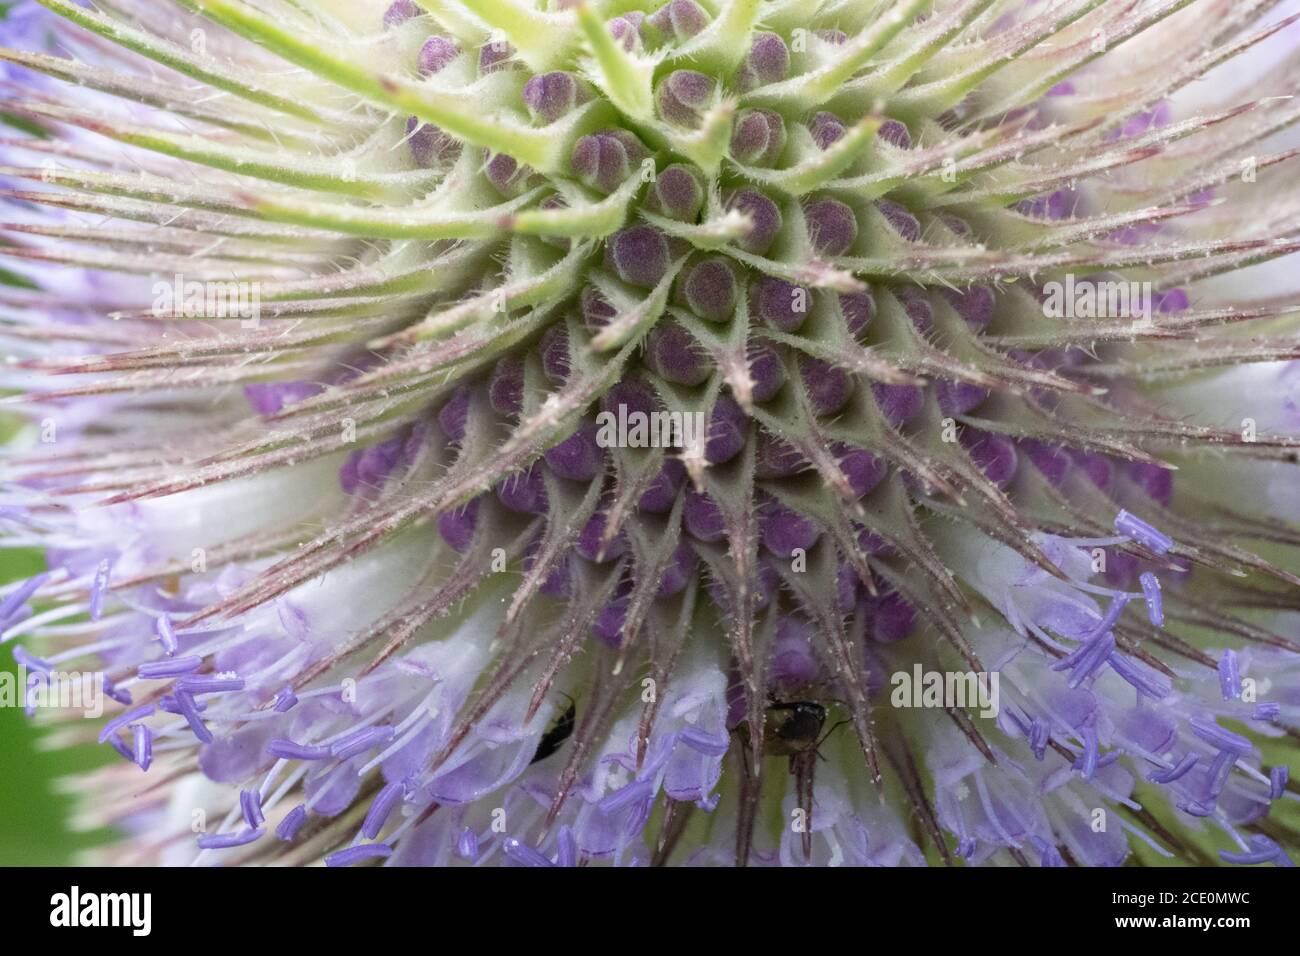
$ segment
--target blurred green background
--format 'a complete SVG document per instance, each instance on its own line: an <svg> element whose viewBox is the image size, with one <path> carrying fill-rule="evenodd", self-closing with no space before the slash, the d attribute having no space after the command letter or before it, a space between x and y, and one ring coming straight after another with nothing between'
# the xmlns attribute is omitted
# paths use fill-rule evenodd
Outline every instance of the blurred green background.
<svg viewBox="0 0 1300 956"><path fill-rule="evenodd" d="M87 747L45 751L38 746L41 733L21 707L0 707L0 866L69 864L77 852L104 840L105 833L76 833L67 825L72 811L72 798L56 792L55 779L103 764L107 759L101 748ZM40 553L29 550L0 551L0 584L31 576L44 568ZM0 670L16 673L11 642L0 647ZM11 419L0 419L0 444L7 440L17 424Z"/></svg>
<svg viewBox="0 0 1300 956"><path fill-rule="evenodd" d="M72 810L72 798L57 793L53 782L60 777L102 764L106 758L97 748L51 751L39 749L40 733L21 707L0 707L0 866L66 864L72 862L77 851L102 841L104 834L73 833L67 824ZM43 569L42 556L37 551L0 550L0 585L29 576ZM8 441L21 424L14 415L0 416L0 445ZM15 674L11 643L0 646L0 670ZM0 115L0 123L18 126L30 132L39 132L17 117ZM19 285L28 284L7 270L0 269L0 284ZM0 2L0 22L7 16L14 3Z"/></svg>

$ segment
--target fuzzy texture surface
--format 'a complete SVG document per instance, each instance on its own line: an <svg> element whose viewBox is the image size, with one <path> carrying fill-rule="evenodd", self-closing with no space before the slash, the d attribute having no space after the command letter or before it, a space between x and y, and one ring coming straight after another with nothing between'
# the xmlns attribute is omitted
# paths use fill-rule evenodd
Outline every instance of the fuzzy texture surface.
<svg viewBox="0 0 1300 956"><path fill-rule="evenodd" d="M100 858L117 863L473 865L1117 865L1133 861L1290 865L1298 835L1289 770L1300 731L1300 258L1296 14L1261 0L691 0L292 2L19 2L0 23L8 132L0 141L6 410L27 420L0 485L0 544L45 550L48 571L0 590L0 639L37 689L78 673L109 698L95 723L32 705L57 742L97 739L124 759L85 779L83 823L122 829Z"/></svg>

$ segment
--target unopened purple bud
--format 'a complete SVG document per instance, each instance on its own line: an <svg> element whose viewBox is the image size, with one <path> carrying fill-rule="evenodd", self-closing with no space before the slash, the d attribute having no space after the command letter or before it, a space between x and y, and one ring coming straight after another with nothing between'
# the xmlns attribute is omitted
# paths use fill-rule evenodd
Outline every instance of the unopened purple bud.
<svg viewBox="0 0 1300 956"><path fill-rule="evenodd" d="M711 497L705 494L688 487L682 513L685 527L689 534L696 539L707 543L721 540L726 535L726 525L721 511Z"/></svg>
<svg viewBox="0 0 1300 956"><path fill-rule="evenodd" d="M542 359L543 372L553 384L563 384L568 378L571 368L568 331L562 323L556 323L550 327L540 340L538 346Z"/></svg>
<svg viewBox="0 0 1300 956"><path fill-rule="evenodd" d="M885 200L878 200L875 204L893 230L903 239L910 242L914 242L920 239L921 233L920 221L902 206L891 201Z"/></svg>
<svg viewBox="0 0 1300 956"><path fill-rule="evenodd" d="M638 413L648 416L660 409L659 399L653 387L639 377L629 377L613 385L601 399L602 410L612 413L615 417L626 417Z"/></svg>
<svg viewBox="0 0 1300 956"><path fill-rule="evenodd" d="M469 387L461 385L455 390L452 396L442 407L438 413L437 420L440 428L449 442L459 442L464 438L467 424L470 395Z"/></svg>
<svg viewBox="0 0 1300 956"><path fill-rule="evenodd" d="M668 565L660 581L657 593L659 597L670 597L684 590L694 575L699 561L697 554L689 542L682 540L678 544Z"/></svg>
<svg viewBox="0 0 1300 956"><path fill-rule="evenodd" d="M790 614L780 617L771 649L772 680L783 693L790 693L816 681L821 674L813 648L813 627L802 615Z"/></svg>
<svg viewBox="0 0 1300 956"><path fill-rule="evenodd" d="M778 34L767 32L758 32L754 36L749 50L736 77L736 87L743 93L759 87L780 82L788 77L790 68L790 52L784 40Z"/></svg>
<svg viewBox="0 0 1300 956"><path fill-rule="evenodd" d="M1187 310L1191 305L1186 291L1180 287L1165 291L1155 293L1152 299L1153 308L1159 313L1173 313Z"/></svg>
<svg viewBox="0 0 1300 956"><path fill-rule="evenodd" d="M605 248L606 265L615 271L622 280L632 285L644 288L654 288L667 272L670 262L670 252L668 244L662 233L648 225L634 225L618 231L608 238Z"/></svg>
<svg viewBox="0 0 1300 956"><path fill-rule="evenodd" d="M1001 488L1005 488L1014 476L1018 466L1018 458L1013 441L1002 435L969 429L961 433L961 442L970 455L972 460L988 479Z"/></svg>
<svg viewBox="0 0 1300 956"><path fill-rule="evenodd" d="M1083 472L1087 478L1099 488L1103 490L1109 489L1113 483L1115 472L1114 466L1110 459L1103 454L1079 449L1071 449L1069 453L1074 462Z"/></svg>
<svg viewBox="0 0 1300 956"><path fill-rule="evenodd" d="M708 353L700 343L677 322L667 319L659 322L651 330L646 341L645 362L660 376L669 381L688 386L700 385L713 373L714 365Z"/></svg>
<svg viewBox="0 0 1300 956"><path fill-rule="evenodd" d="M821 110L813 116L808 125L814 141L820 149L825 150L829 148L841 139L847 130L845 123L835 114Z"/></svg>
<svg viewBox="0 0 1300 956"><path fill-rule="evenodd" d="M882 595L872 602L871 635L874 640L881 643L892 643L903 639L910 635L914 629L917 613L915 606L910 603L896 592L891 591Z"/></svg>
<svg viewBox="0 0 1300 956"><path fill-rule="evenodd" d="M587 92L583 84L575 74L563 71L555 71L531 77L522 89L524 102L533 118L549 124L563 117L587 99Z"/></svg>
<svg viewBox="0 0 1300 956"><path fill-rule="evenodd" d="M606 193L613 192L638 170L643 161L651 155L642 142L632 133L622 130L607 130L584 136L578 140L570 157L570 167L579 180L590 188Z"/></svg>
<svg viewBox="0 0 1300 956"><path fill-rule="evenodd" d="M745 188L738 190L729 197L725 206L748 215L751 221L751 229L746 235L735 240L735 244L741 249L754 255L764 255L771 247L782 227L784 221L780 209L775 202L757 189Z"/></svg>
<svg viewBox="0 0 1300 956"><path fill-rule="evenodd" d="M504 40L493 40L482 46L479 51L478 70L480 76L507 69L514 69L520 65L513 59L516 52L513 46Z"/></svg>
<svg viewBox="0 0 1300 956"><path fill-rule="evenodd" d="M1017 444L1020 451L1024 452L1030 461L1047 479L1053 485L1060 485L1065 479L1074 464L1067 452L1059 446L1049 445L1033 439L1020 439Z"/></svg>
<svg viewBox="0 0 1300 956"><path fill-rule="evenodd" d="M901 149L910 149L912 144L911 137L907 127L899 121L891 119L886 119L879 128L876 134L879 139Z"/></svg>
<svg viewBox="0 0 1300 956"><path fill-rule="evenodd" d="M888 465L884 459L863 449L847 445L837 444L834 449L839 458L839 466L856 496L861 498L878 486L888 473Z"/></svg>
<svg viewBox="0 0 1300 956"><path fill-rule="evenodd" d="M1049 194L1023 200L1016 204L1015 209L1023 215L1033 218L1057 221L1073 217L1078 198L1071 190L1063 189Z"/></svg>
<svg viewBox="0 0 1300 956"><path fill-rule="evenodd" d="M942 379L937 379L934 384L936 398L942 414L950 416L961 415L977 407L987 399L990 393L989 389L969 383Z"/></svg>
<svg viewBox="0 0 1300 956"><path fill-rule="evenodd" d="M600 611L592 625L591 630L594 635L609 647L617 648L621 645L627 613L630 601L628 595L631 587L625 580L620 586L613 600Z"/></svg>
<svg viewBox="0 0 1300 956"><path fill-rule="evenodd" d="M729 259L721 256L712 256L701 260L690 266L677 283L678 299L690 308L693 313L702 318L718 322L727 321L732 318L739 293L739 281L734 267Z"/></svg>
<svg viewBox="0 0 1300 956"><path fill-rule="evenodd" d="M743 410L729 395L720 394L715 401L709 421L705 451L705 458L711 464L720 464L730 460L743 450L748 432L749 420Z"/></svg>
<svg viewBox="0 0 1300 956"><path fill-rule="evenodd" d="M904 309L915 328L923 334L929 333L933 326L933 309L924 290L909 286L894 289L894 294Z"/></svg>
<svg viewBox="0 0 1300 956"><path fill-rule="evenodd" d="M607 28L611 37L620 43L625 52L634 52L641 46L641 29L645 19L644 13L637 11L631 11L608 21Z"/></svg>
<svg viewBox="0 0 1300 956"><path fill-rule="evenodd" d="M603 472L605 460L604 452L597 442L597 427L594 421L584 419L572 435L548 449L543 455L544 460L554 474L562 478L574 481L590 482Z"/></svg>
<svg viewBox="0 0 1300 956"><path fill-rule="evenodd" d="M683 127L694 128L699 125L703 112L711 106L715 96L716 84L713 78L699 72L688 70L678 70L669 74L655 87L655 102L660 116L667 121Z"/></svg>
<svg viewBox="0 0 1300 956"><path fill-rule="evenodd" d="M610 562L618 559L627 553L629 547L626 534L621 530L607 543L602 546L602 540L605 534L607 523L607 514L602 510L597 510L585 524L574 544L574 550L585 559L595 562Z"/></svg>
<svg viewBox="0 0 1300 956"><path fill-rule="evenodd" d="M1125 474L1148 496L1163 507L1170 507L1172 500L1173 471L1158 465L1141 462L1127 462L1124 466Z"/></svg>
<svg viewBox="0 0 1300 956"><path fill-rule="evenodd" d="M549 596L562 598L567 596L571 590L572 572L570 556L566 553L559 556L557 561L553 563L546 578L539 587L540 592ZM523 571L527 573L532 570L545 533L539 533L528 546L522 560Z"/></svg>
<svg viewBox="0 0 1300 956"><path fill-rule="evenodd" d="M949 214L940 215L941 220L946 227L956 235L960 237L970 237L973 233L971 226L964 220L956 216Z"/></svg>
<svg viewBox="0 0 1300 956"><path fill-rule="evenodd" d="M790 558L797 550L805 553L815 545L820 535L820 530L811 520L795 512L775 499L769 499L763 503L759 523L760 533L763 545L774 555L781 558Z"/></svg>
<svg viewBox="0 0 1300 956"><path fill-rule="evenodd" d="M491 407L501 415L512 416L517 415L522 408L524 381L524 358L519 355L511 355L497 361L489 381L488 394Z"/></svg>
<svg viewBox="0 0 1300 956"><path fill-rule="evenodd" d="M877 404L887 420L893 427L899 427L919 414L924 406L924 393L920 386L887 384L873 381L871 388Z"/></svg>
<svg viewBox="0 0 1300 956"><path fill-rule="evenodd" d="M670 512L675 502L680 489L685 480L686 468L678 458L665 458L659 473L639 499L638 508L644 512L654 514L665 514Z"/></svg>
<svg viewBox="0 0 1300 956"><path fill-rule="evenodd" d="M445 542L458 553L462 553L469 547L476 529L480 500L477 496L458 508L440 514L437 519L437 530Z"/></svg>
<svg viewBox="0 0 1300 956"><path fill-rule="evenodd" d="M733 159L742 164L759 167L772 167L777 164L785 148L787 138L784 121L780 115L768 109L746 109L737 114L733 127L730 149Z"/></svg>
<svg viewBox="0 0 1300 956"><path fill-rule="evenodd" d="M383 17L384 28L393 28L408 20L418 17L422 12L413 0L396 0L386 10Z"/></svg>
<svg viewBox="0 0 1300 956"><path fill-rule="evenodd" d="M501 153L493 155L485 151L484 156L485 162L483 169L485 177L502 196L513 198L521 195L527 191L534 172L527 166L519 164L514 157Z"/></svg>
<svg viewBox="0 0 1300 956"><path fill-rule="evenodd" d="M788 477L809 467L809 462L793 445L760 427L757 431L755 454L755 476L761 480Z"/></svg>
<svg viewBox="0 0 1300 956"><path fill-rule="evenodd" d="M547 511L548 502L541 464L535 463L526 470L509 475L498 484L494 490L499 501L510 510L522 513L543 514Z"/></svg>
<svg viewBox="0 0 1300 956"><path fill-rule="evenodd" d="M422 45L418 57L418 68L421 76L429 76L438 73L453 61L461 52L452 39L439 35L434 35L427 38Z"/></svg>
<svg viewBox="0 0 1300 956"><path fill-rule="evenodd" d="M841 561L837 569L836 578L836 604L841 611L847 613L855 608L859 591L859 579L857 571L847 561Z"/></svg>
<svg viewBox="0 0 1300 956"><path fill-rule="evenodd" d="M617 311L594 286L585 286L582 290L579 297L579 305L584 323L589 330L594 333L598 332L607 325L609 321L617 315Z"/></svg>
<svg viewBox="0 0 1300 956"><path fill-rule="evenodd" d="M433 124L420 124L417 118L413 116L407 119L407 146L417 166L424 168L432 168L439 163L452 157L459 151L459 143Z"/></svg>
<svg viewBox="0 0 1300 956"><path fill-rule="evenodd" d="M810 294L808 290L778 278L764 275L752 286L751 309L763 322L782 332L793 332L798 330L807 319Z"/></svg>
<svg viewBox="0 0 1300 956"><path fill-rule="evenodd" d="M824 198L805 204L804 211L810 242L818 254L831 257L842 255L850 249L858 235L858 226L855 214L847 204L835 199Z"/></svg>
<svg viewBox="0 0 1300 956"><path fill-rule="evenodd" d="M764 344L756 344L748 348L749 375L752 381L751 397L754 402L763 403L769 400L779 392L785 381L785 370L779 353L771 346Z"/></svg>
<svg viewBox="0 0 1300 956"><path fill-rule="evenodd" d="M288 382L277 382L255 383L244 386L244 394L251 407L261 416L268 417L279 412L282 408L320 393L324 389L321 385L306 381L292 381Z"/></svg>
<svg viewBox="0 0 1300 956"><path fill-rule="evenodd" d="M993 319L995 304L995 297L992 289L981 284L960 289L943 289L942 293L954 309L969 326L978 332L984 330Z"/></svg>
<svg viewBox="0 0 1300 956"><path fill-rule="evenodd" d="M705 198L704 188L698 176L690 167L680 164L674 164L666 167L657 174L646 195L645 206L648 211L682 222L695 222L704 204Z"/></svg>
<svg viewBox="0 0 1300 956"><path fill-rule="evenodd" d="M856 339L861 339L875 315L876 308L874 298L869 289L868 291L853 293L839 293L838 300L850 334Z"/></svg>
<svg viewBox="0 0 1300 956"><path fill-rule="evenodd" d="M853 394L855 383L853 377L842 369L810 356L801 356L799 360L800 373L814 413L823 416L832 415L841 410Z"/></svg>
<svg viewBox="0 0 1300 956"><path fill-rule="evenodd" d="M681 43L699 34L709 25L711 18L705 9L693 0L671 0L646 20L644 31L656 44L670 42Z"/></svg>

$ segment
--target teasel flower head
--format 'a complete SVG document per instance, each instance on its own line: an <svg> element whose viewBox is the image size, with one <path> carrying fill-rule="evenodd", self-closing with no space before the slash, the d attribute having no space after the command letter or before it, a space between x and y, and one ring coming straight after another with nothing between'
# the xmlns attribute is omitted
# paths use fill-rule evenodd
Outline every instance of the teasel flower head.
<svg viewBox="0 0 1300 956"><path fill-rule="evenodd" d="M82 823L120 828L99 859L120 863L466 865L1118 865L1132 860L1289 865L1297 845L1288 768L1300 726L1300 348L1297 344L1296 27L1285 6L1259 0L643 0L398 0L394 3L44 0L14 6L4 22L3 315L5 412L28 423L7 451L0 510L7 546L44 549L48 570L0 591L3 642L36 687L60 671L104 676L104 718L50 721L54 745L98 740L123 758L80 780Z"/></svg>

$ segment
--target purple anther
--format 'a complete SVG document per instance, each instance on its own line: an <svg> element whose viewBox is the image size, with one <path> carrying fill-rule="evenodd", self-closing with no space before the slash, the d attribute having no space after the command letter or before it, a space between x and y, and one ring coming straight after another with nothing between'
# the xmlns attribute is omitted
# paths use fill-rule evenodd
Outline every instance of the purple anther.
<svg viewBox="0 0 1300 956"><path fill-rule="evenodd" d="M257 840L263 835L264 830L251 828L235 833L209 835L198 837L197 846L203 850L232 848L247 845Z"/></svg>
<svg viewBox="0 0 1300 956"><path fill-rule="evenodd" d="M98 743L104 743L121 728L127 725L144 719L154 714L155 708L153 704L146 704L133 709L114 718L107 722L98 735Z"/></svg>
<svg viewBox="0 0 1300 956"><path fill-rule="evenodd" d="M291 687L287 685L279 690L274 700L273 710L279 713L284 713L292 709L298 702L298 698Z"/></svg>
<svg viewBox="0 0 1300 956"><path fill-rule="evenodd" d="M280 822L275 831L276 838L285 842L291 842L306 821L308 815L305 805L299 805L289 812Z"/></svg>
<svg viewBox="0 0 1300 956"><path fill-rule="evenodd" d="M1147 612L1150 623L1157 627L1163 626L1164 618L1162 593L1159 580L1154 573L1149 571L1141 573L1139 580L1147 606Z"/></svg>
<svg viewBox="0 0 1300 956"><path fill-rule="evenodd" d="M265 819L261 804L260 794L255 790L245 789L240 791L239 799L242 816L249 827L255 829L261 826Z"/></svg>
<svg viewBox="0 0 1300 956"><path fill-rule="evenodd" d="M284 759L310 761L327 759L332 756L329 747L300 744L286 738L278 738L269 742L265 751L272 756Z"/></svg>
<svg viewBox="0 0 1300 956"><path fill-rule="evenodd" d="M329 854L325 859L325 866L330 867L345 867L365 860L390 857L392 853L392 848L386 844L380 843L358 845Z"/></svg>
<svg viewBox="0 0 1300 956"><path fill-rule="evenodd" d="M203 658L196 655L190 655L166 660L141 664L137 669L137 676L141 679L158 679L176 677L194 672L202 666Z"/></svg>
<svg viewBox="0 0 1300 956"><path fill-rule="evenodd" d="M144 724L135 724L132 728L133 733L134 751L135 762L139 765L142 771L147 771L152 763L152 748L153 734L151 728Z"/></svg>
<svg viewBox="0 0 1300 956"><path fill-rule="evenodd" d="M178 644L173 627L169 618L165 615L155 619L154 629L163 646L165 654L169 656L173 656L178 648Z"/></svg>
<svg viewBox="0 0 1300 956"><path fill-rule="evenodd" d="M1199 758L1194 754L1189 752L1172 769L1154 771L1148 775L1148 780L1160 784L1169 784L1181 778L1190 772L1199 763Z"/></svg>
<svg viewBox="0 0 1300 956"><path fill-rule="evenodd" d="M391 740L394 732L392 727L387 725L360 729L341 738L330 745L330 753L341 760L345 760L364 752L379 744L386 743Z"/></svg>
<svg viewBox="0 0 1300 956"><path fill-rule="evenodd" d="M1135 517L1125 510L1121 510L1115 519L1114 526L1118 533L1160 555L1167 553L1173 547L1174 541L1149 524Z"/></svg>
<svg viewBox="0 0 1300 956"><path fill-rule="evenodd" d="M384 786L375 797L362 824L361 833L366 839L373 840L379 835L387 819L402 798L404 791L404 784L400 781L395 781Z"/></svg>
<svg viewBox="0 0 1300 956"><path fill-rule="evenodd" d="M1217 664L1217 669L1221 694L1224 700L1236 700L1240 694L1240 678L1239 661L1236 652L1230 649L1224 649Z"/></svg>

